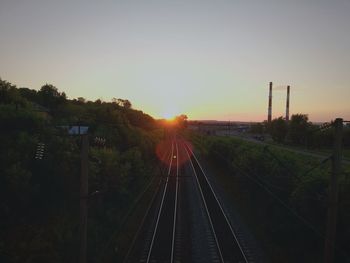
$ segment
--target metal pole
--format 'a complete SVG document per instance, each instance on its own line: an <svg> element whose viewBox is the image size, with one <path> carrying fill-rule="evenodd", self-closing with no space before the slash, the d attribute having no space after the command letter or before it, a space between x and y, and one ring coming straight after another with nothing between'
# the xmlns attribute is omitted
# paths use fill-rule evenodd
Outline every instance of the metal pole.
<svg viewBox="0 0 350 263"><path fill-rule="evenodd" d="M271 81L269 84L269 92L268 107L268 122L270 125L272 118L272 85L273 85Z"/></svg>
<svg viewBox="0 0 350 263"><path fill-rule="evenodd" d="M88 134L82 135L81 156L81 167L80 190L80 252L79 263L87 263L87 217L88 209L87 205L88 197L88 151L89 147Z"/></svg>
<svg viewBox="0 0 350 263"><path fill-rule="evenodd" d="M325 246L325 253L324 255L325 259L325 263L330 263L334 262L334 254L336 238L337 211L338 201L338 178L341 172L342 154L342 141L343 123L343 119L337 118L335 121L335 128L334 143L332 161L332 170L330 183L329 196L328 213L326 233Z"/></svg>

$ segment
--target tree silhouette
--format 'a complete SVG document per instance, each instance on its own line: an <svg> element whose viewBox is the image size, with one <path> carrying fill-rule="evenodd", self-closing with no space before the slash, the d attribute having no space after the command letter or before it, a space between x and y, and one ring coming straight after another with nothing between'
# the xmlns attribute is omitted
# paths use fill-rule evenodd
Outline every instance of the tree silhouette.
<svg viewBox="0 0 350 263"><path fill-rule="evenodd" d="M308 115L304 114L294 114L293 116L292 114L290 121L289 120L288 139L294 144L303 144L306 142L308 135L308 131L311 126L311 122L310 124L308 120Z"/></svg>
<svg viewBox="0 0 350 263"><path fill-rule="evenodd" d="M287 123L283 117L278 117L280 118L273 119L270 125L270 132L273 139L278 142L284 142L285 139L288 131Z"/></svg>
<svg viewBox="0 0 350 263"><path fill-rule="evenodd" d="M66 95L64 92L60 93L55 86L54 86L50 84L45 84L44 87L43 85L38 93L38 94L40 98L40 104L41 104L51 109L55 109L58 105L66 101Z"/></svg>

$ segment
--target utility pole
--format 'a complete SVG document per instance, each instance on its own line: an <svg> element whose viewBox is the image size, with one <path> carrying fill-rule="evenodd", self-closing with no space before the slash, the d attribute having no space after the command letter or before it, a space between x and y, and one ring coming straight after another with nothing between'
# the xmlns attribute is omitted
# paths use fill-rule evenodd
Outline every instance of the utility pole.
<svg viewBox="0 0 350 263"><path fill-rule="evenodd" d="M81 167L80 190L80 252L79 263L87 263L87 214L88 209L87 205L88 197L88 156L89 142L87 133L81 135L82 140L81 151ZM79 128L79 134L80 132L80 126Z"/></svg>
<svg viewBox="0 0 350 263"><path fill-rule="evenodd" d="M336 235L337 214L338 198L338 178L341 173L342 153L342 147L343 119L337 118L334 123L335 127L334 141L332 161L332 170L330 183L329 196L328 212L326 233L325 244L325 250L324 255L325 263L332 263L334 262Z"/></svg>

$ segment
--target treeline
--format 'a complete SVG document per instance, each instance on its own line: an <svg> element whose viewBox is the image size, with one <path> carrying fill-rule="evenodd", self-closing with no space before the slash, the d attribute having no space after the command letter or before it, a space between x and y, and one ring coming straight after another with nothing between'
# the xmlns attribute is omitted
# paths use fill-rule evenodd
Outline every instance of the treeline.
<svg viewBox="0 0 350 263"><path fill-rule="evenodd" d="M0 79L0 212L0 262L77 262L79 247L79 221L80 136L69 136L62 127L68 128L73 125L88 126L90 143L89 162L89 193L93 193L89 199L88 259L97 262L106 247L106 243L122 221L133 200L155 173L157 162L154 150L156 144L163 134L159 128L159 124L150 116L138 110L133 109L130 101L123 99L114 99L110 102L97 101L87 101L83 98L69 99L53 85L47 84L37 91L26 88L18 88L10 83Z"/></svg>
<svg viewBox="0 0 350 263"><path fill-rule="evenodd" d="M194 142L202 147L205 154L219 167L225 167L228 178L224 179L226 184L230 184L229 190L246 221L261 241L264 250L271 262L322 262L323 258L326 217L328 200L328 191L331 168L331 161L321 162L320 160L270 146L266 146L233 138L224 137L202 136L197 134L192 137ZM348 223L350 216L350 181L348 176L350 168L347 164L339 180L340 189L339 194L338 220L336 250L336 262L349 262L350 227Z"/></svg>
<svg viewBox="0 0 350 263"><path fill-rule="evenodd" d="M334 133L334 129L326 128L321 128L320 125L315 124L309 121L308 115L304 114L293 114L288 122L282 117L276 118L272 120L270 124L266 122L256 124L252 125L251 130L252 133L261 134L266 133L270 134L273 140L279 143L285 143L295 145L304 146L310 148L328 148L332 146L333 142ZM344 129L343 138L343 143L345 147L350 147L350 126L346 125Z"/></svg>

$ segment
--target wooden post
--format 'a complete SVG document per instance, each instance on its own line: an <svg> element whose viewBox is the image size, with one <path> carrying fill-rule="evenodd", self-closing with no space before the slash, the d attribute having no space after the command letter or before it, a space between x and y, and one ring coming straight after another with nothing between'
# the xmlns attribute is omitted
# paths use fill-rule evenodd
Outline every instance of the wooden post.
<svg viewBox="0 0 350 263"><path fill-rule="evenodd" d="M342 156L342 141L343 123L343 119L337 118L334 123L335 127L334 141L332 161L332 170L330 183L329 194L328 214L327 223L325 243L325 252L324 256L325 260L325 263L334 263L334 256L336 237L337 212L338 200L338 178L341 172Z"/></svg>
<svg viewBox="0 0 350 263"><path fill-rule="evenodd" d="M88 208L87 204L88 198L88 155L89 143L87 133L82 135L81 156L81 167L80 190L80 252L79 263L87 263L87 218Z"/></svg>

